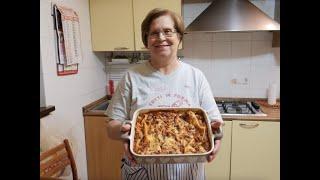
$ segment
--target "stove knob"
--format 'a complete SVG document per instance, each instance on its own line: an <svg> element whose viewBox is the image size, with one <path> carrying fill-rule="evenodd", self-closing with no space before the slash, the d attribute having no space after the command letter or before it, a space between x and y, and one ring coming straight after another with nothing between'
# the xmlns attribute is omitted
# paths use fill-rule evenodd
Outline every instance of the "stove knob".
<svg viewBox="0 0 320 180"><path fill-rule="evenodd" d="M257 110L261 109L260 108L260 107L257 103L253 102L251 102L252 106Z"/></svg>

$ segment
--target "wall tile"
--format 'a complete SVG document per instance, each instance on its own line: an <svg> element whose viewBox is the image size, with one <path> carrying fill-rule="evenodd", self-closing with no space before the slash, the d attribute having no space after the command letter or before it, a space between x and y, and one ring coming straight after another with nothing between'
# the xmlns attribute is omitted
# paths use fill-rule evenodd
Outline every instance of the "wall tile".
<svg viewBox="0 0 320 180"><path fill-rule="evenodd" d="M230 48L232 48L231 52L232 54L232 58L249 57L251 56L251 42L249 41L232 41L231 45L232 47Z"/></svg>
<svg viewBox="0 0 320 180"><path fill-rule="evenodd" d="M232 41L231 46L231 50L232 56L233 58L242 57L250 57L251 53L251 42L249 41Z"/></svg>
<svg viewBox="0 0 320 180"><path fill-rule="evenodd" d="M270 78L273 78L271 77L271 73L272 69L271 68L267 68L259 66L253 66L250 73L251 83L251 87L254 88L258 88L263 89L261 88L267 89L268 87L268 83Z"/></svg>
<svg viewBox="0 0 320 180"><path fill-rule="evenodd" d="M192 58L193 56L193 47L192 43L189 43L189 41L184 41L183 45L183 49L179 51L181 52L181 54L185 57Z"/></svg>
<svg viewBox="0 0 320 180"><path fill-rule="evenodd" d="M213 33L213 41L220 41L218 42L223 41L231 41L231 33Z"/></svg>
<svg viewBox="0 0 320 180"><path fill-rule="evenodd" d="M231 58L231 42L213 42L212 45L212 55L213 59L226 59Z"/></svg>
<svg viewBox="0 0 320 180"><path fill-rule="evenodd" d="M193 41L202 42L208 42L212 41L212 33L206 33L203 32L199 33L192 33Z"/></svg>
<svg viewBox="0 0 320 180"><path fill-rule="evenodd" d="M232 31L231 36L232 41L247 41L251 40L252 36L251 38L251 33L243 32L233 32Z"/></svg>
<svg viewBox="0 0 320 180"><path fill-rule="evenodd" d="M212 80L211 83L212 83L211 86L215 88L226 89L230 89L231 85L232 73L226 69L228 69L228 67L227 65L215 66L216 61L215 63L214 61L213 68Z"/></svg>
<svg viewBox="0 0 320 180"><path fill-rule="evenodd" d="M266 98L267 96L267 89L263 88L251 88L248 92L246 96L250 98Z"/></svg>
<svg viewBox="0 0 320 180"><path fill-rule="evenodd" d="M188 44L192 44L193 36L193 34L191 33L187 33L189 34L184 34L183 41L183 42Z"/></svg>
<svg viewBox="0 0 320 180"><path fill-rule="evenodd" d="M195 42L193 45L193 58L198 59L211 59L211 51L212 47L211 46L211 42Z"/></svg>
<svg viewBox="0 0 320 180"><path fill-rule="evenodd" d="M217 88L213 87L212 90L213 96L216 97L231 97L230 94L231 96L231 92L230 88Z"/></svg>
<svg viewBox="0 0 320 180"><path fill-rule="evenodd" d="M252 32L252 40L260 40L264 41L269 40L271 41L273 37L273 36L272 32Z"/></svg>
<svg viewBox="0 0 320 180"><path fill-rule="evenodd" d="M271 47L271 41L252 41L252 55L251 57L252 65L261 66L271 66L276 64L276 61L274 56L273 51Z"/></svg>
<svg viewBox="0 0 320 180"><path fill-rule="evenodd" d="M280 47L275 47L273 48L272 49L273 55L275 59L275 65L280 67Z"/></svg>

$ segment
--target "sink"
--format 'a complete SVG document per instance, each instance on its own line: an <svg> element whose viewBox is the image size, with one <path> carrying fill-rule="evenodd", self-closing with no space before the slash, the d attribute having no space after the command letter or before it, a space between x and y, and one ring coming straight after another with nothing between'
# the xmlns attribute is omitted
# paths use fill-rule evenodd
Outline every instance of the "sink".
<svg viewBox="0 0 320 180"><path fill-rule="evenodd" d="M109 104L110 103L106 101L104 102L100 104L99 104L90 110L99 111L105 111L107 108Z"/></svg>

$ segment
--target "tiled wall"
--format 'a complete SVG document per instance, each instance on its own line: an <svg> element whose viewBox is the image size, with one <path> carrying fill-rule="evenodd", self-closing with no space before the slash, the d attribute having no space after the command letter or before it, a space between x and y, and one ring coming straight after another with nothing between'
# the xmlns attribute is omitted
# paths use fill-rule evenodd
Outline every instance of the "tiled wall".
<svg viewBox="0 0 320 180"><path fill-rule="evenodd" d="M184 35L184 49L178 52L184 57L181 60L198 68L204 73L208 80L215 97L242 97L263 98L267 98L267 89L271 83L277 83L277 97L280 98L280 47L272 48L272 32L230 32L228 33L195 33ZM128 67L133 66L134 65L113 65L108 67L108 78L119 81Z"/></svg>
<svg viewBox="0 0 320 180"><path fill-rule="evenodd" d="M69 138L74 152L79 175L82 180L87 179L86 152L85 145L84 126L84 122L82 114L82 107L104 96L106 83L105 63L103 59L103 53L98 54L92 53L91 43L90 24L89 7L88 0L74 0L54 1L72 8L79 14L80 26L82 53L82 59L79 64L79 70L78 74L66 76L57 76L56 71L56 57L53 26L51 11L51 0L40 0L40 32L41 58L43 85L46 105L55 105L56 110L49 116L40 120L40 127L41 137L40 142L44 148L47 148L63 138Z"/></svg>
<svg viewBox="0 0 320 180"><path fill-rule="evenodd" d="M279 48L272 48L272 33L268 32L238 32L236 33L199 33L187 34L184 38L184 49L179 53L184 56L183 60L188 63L202 70L206 76L210 84L215 96L224 97L259 97L263 98L267 97L267 89L270 83L274 82L278 84L278 96L279 98L280 86L280 67ZM235 79L239 83L233 83Z"/></svg>

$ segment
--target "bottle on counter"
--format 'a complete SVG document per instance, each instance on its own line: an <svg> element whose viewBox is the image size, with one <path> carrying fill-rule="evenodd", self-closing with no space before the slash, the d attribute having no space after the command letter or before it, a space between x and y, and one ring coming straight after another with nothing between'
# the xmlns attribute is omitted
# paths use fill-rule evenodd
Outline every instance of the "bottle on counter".
<svg viewBox="0 0 320 180"><path fill-rule="evenodd" d="M276 83L272 83L269 85L268 92L268 104L270 105L274 105L276 104L277 92L277 85Z"/></svg>

